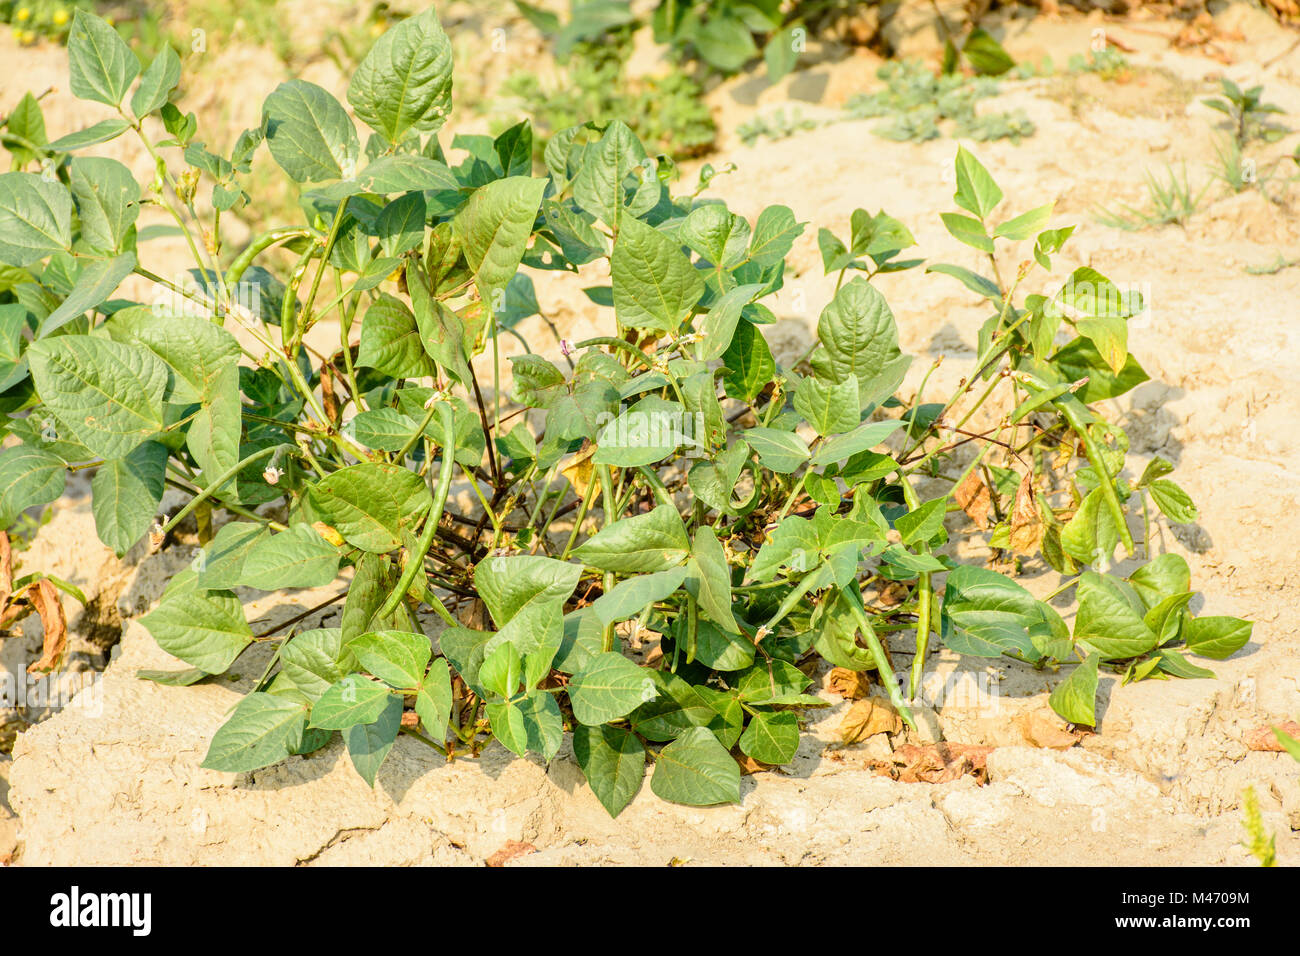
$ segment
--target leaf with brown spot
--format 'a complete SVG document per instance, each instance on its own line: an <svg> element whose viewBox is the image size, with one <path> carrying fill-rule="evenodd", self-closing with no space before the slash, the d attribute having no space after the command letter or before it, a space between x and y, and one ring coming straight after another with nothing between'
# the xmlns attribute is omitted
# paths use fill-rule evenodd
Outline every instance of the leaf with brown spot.
<svg viewBox="0 0 1300 956"><path fill-rule="evenodd" d="M966 477L954 490L953 494L956 501L980 530L989 530L989 517L992 507L992 502L989 488L975 470L971 470Z"/></svg>
<svg viewBox="0 0 1300 956"><path fill-rule="evenodd" d="M529 843L510 840L506 842L500 849L486 860L486 867L502 867L508 862L517 858L537 852L537 848Z"/></svg>
<svg viewBox="0 0 1300 956"><path fill-rule="evenodd" d="M1028 554L1035 552L1042 537L1043 528L1032 483L1032 475L1027 473L1023 477L1019 485L1010 517L1010 529L1009 542L1014 552Z"/></svg>
<svg viewBox="0 0 1300 956"><path fill-rule="evenodd" d="M835 667L828 674L825 681L825 686L827 690L849 700L857 700L868 696L870 687L869 672L858 672L842 667Z"/></svg>
<svg viewBox="0 0 1300 956"><path fill-rule="evenodd" d="M844 744L854 744L880 733L899 733L903 727L903 721L889 702L881 698L868 697L855 702L846 714L839 727L839 732Z"/></svg>
<svg viewBox="0 0 1300 956"><path fill-rule="evenodd" d="M47 672L55 670L62 660L67 644L66 616L56 588L52 582L47 579L41 579L30 593L31 600L42 621L43 633L43 645L41 657L29 666L28 673Z"/></svg>
<svg viewBox="0 0 1300 956"><path fill-rule="evenodd" d="M1074 746L1079 740L1081 735L1072 733L1067 730L1063 720L1046 707L1025 712L1016 716L1012 721L1026 741L1032 746L1046 749L1065 750Z"/></svg>

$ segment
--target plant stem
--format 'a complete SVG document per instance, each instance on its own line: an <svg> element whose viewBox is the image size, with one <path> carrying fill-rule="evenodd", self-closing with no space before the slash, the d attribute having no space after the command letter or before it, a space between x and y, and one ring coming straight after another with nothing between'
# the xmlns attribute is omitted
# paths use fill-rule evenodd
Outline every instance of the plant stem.
<svg viewBox="0 0 1300 956"><path fill-rule="evenodd" d="M410 554L397 585L381 607L378 616L382 619L392 615L415 579L432 545L448 495L454 466L455 433L454 411L449 402L441 401L434 406L439 410L443 432L442 462L438 484L428 516L414 552ZM431 605L447 621L455 627L457 622L439 599L426 588L426 597Z"/></svg>

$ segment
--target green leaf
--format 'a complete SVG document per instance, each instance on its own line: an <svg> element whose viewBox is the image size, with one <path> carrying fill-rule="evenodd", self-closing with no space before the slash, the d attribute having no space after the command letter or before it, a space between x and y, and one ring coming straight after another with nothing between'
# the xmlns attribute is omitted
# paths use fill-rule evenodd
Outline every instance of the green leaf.
<svg viewBox="0 0 1300 956"><path fill-rule="evenodd" d="M92 496L92 510L99 539L121 557L147 533L155 515L164 490L168 449L160 443L150 441L140 445L125 458L108 461L100 466L91 482ZM0 514L6 513L1 503ZM0 502L6 497L0 492Z"/></svg>
<svg viewBox="0 0 1300 956"><path fill-rule="evenodd" d="M1218 660L1225 659L1243 647L1250 639L1253 629L1253 622L1229 616L1201 616L1189 620L1182 631L1187 650L1200 656Z"/></svg>
<svg viewBox="0 0 1300 956"><path fill-rule="evenodd" d="M487 704L485 709L493 735L508 749L519 756L523 756L528 750L528 725L521 707L515 703L510 701L502 702L492 701Z"/></svg>
<svg viewBox="0 0 1300 956"><path fill-rule="evenodd" d="M596 726L627 715L644 703L654 700L657 695L656 685L649 672L616 652L605 652L591 659L569 682L568 691L575 718L582 724Z"/></svg>
<svg viewBox="0 0 1300 956"><path fill-rule="evenodd" d="M48 182L36 174L24 172L0 173L0 261L13 266L24 267L53 253L68 249L72 243L71 230L72 198L67 189L57 182Z"/></svg>
<svg viewBox="0 0 1300 956"><path fill-rule="evenodd" d="M863 278L859 277L843 286L821 313L818 324L818 336L822 347L815 352L811 362L818 377L839 381L852 377L858 380L860 408L865 408L889 397L900 384L911 358L902 355L898 346L898 331L894 317L882 295Z"/></svg>
<svg viewBox="0 0 1300 956"><path fill-rule="evenodd" d="M358 365L374 368L395 378L418 378L435 376L436 369L423 344L415 316L405 304L391 294L384 293L366 310L361 329L361 345L357 361Z"/></svg>
<svg viewBox="0 0 1300 956"><path fill-rule="evenodd" d="M730 632L735 633L740 630L733 613L730 568L722 545L713 527L702 525L696 529L693 541L692 553L688 566L689 572L685 582L688 590L696 599L707 618Z"/></svg>
<svg viewBox="0 0 1300 956"><path fill-rule="evenodd" d="M504 643L511 643L528 662L526 677L531 688L548 670L563 637L563 606L577 585L582 570L581 566L545 557L520 555L508 557L490 557L480 561L475 569L474 582L499 631L486 645L488 654Z"/></svg>
<svg viewBox="0 0 1300 956"><path fill-rule="evenodd" d="M0 451L0 527L7 527L23 510L36 505L43 505L60 497L64 491L66 479L65 463L61 458L43 449L24 444Z"/></svg>
<svg viewBox="0 0 1300 956"><path fill-rule="evenodd" d="M343 646L341 628L318 628L294 635L281 647L280 658L282 672L303 695L315 702L334 684L341 680L353 669L350 655Z"/></svg>
<svg viewBox="0 0 1300 956"><path fill-rule="evenodd" d="M790 208L784 205L768 206L760 213L753 229L748 256L748 260L763 268L784 260L795 240L803 233L806 223L798 222Z"/></svg>
<svg viewBox="0 0 1300 956"><path fill-rule="evenodd" d="M178 584L175 577L158 606L139 620L163 650L193 666L212 674L222 674L252 641L252 633L244 617L242 603L229 591L202 591L191 585Z"/></svg>
<svg viewBox="0 0 1300 956"><path fill-rule="evenodd" d="M593 727L580 724L573 729L573 743L574 755L595 795L611 817L616 817L631 801L640 789L645 775L645 748L635 735L624 729L608 725Z"/></svg>
<svg viewBox="0 0 1300 956"><path fill-rule="evenodd" d="M876 422L865 422L847 433L833 438L822 445L812 459L814 465L823 465L848 459L878 445L891 434L904 424L898 420L887 420Z"/></svg>
<svg viewBox="0 0 1300 956"><path fill-rule="evenodd" d="M63 136L48 145L48 149L55 152L71 152L114 140L129 128L131 124L121 119L106 119L94 124L90 127Z"/></svg>
<svg viewBox="0 0 1300 956"><path fill-rule="evenodd" d="M413 534L432 502L428 488L417 474L401 467L380 463L362 463L335 471L310 489L311 501L325 522L335 528L351 544L365 551L382 554L395 550L402 545L404 533Z"/></svg>
<svg viewBox="0 0 1300 956"><path fill-rule="evenodd" d="M962 54L972 66L977 74L984 76L999 76L1006 73L1015 67L1015 62L991 34L982 28L977 27L971 31L962 46Z"/></svg>
<svg viewBox="0 0 1300 956"><path fill-rule="evenodd" d="M462 242L466 259L474 272L482 300L498 311L502 305L506 286L517 271L533 228L547 181L524 176L515 176L493 181L475 191L454 221Z"/></svg>
<svg viewBox="0 0 1300 956"><path fill-rule="evenodd" d="M514 698L519 690L523 672L523 662L518 650L511 644L505 642L486 654L478 673L478 681L492 695L506 699Z"/></svg>
<svg viewBox="0 0 1300 956"><path fill-rule="evenodd" d="M378 719L371 723L353 725L344 732L344 737L353 766L372 789L380 767L391 749L400 729L403 706L401 697L391 696Z"/></svg>
<svg viewBox="0 0 1300 956"><path fill-rule="evenodd" d="M615 119L610 122L597 145L586 149L581 166L573 180L573 199L581 209L599 218L611 227L617 228L626 205L627 194L626 181L637 170L645 170L646 154L642 145L630 128L623 121Z"/></svg>
<svg viewBox="0 0 1300 956"><path fill-rule="evenodd" d="M1147 608L1153 608L1168 596L1181 594L1191 590L1191 574L1187 562L1182 556L1170 552L1159 556L1136 570L1127 579Z"/></svg>
<svg viewBox="0 0 1300 956"><path fill-rule="evenodd" d="M779 705L802 703L802 691L811 683L810 679L791 662L776 659L765 662L761 662L740 676L736 684L740 699L750 704Z"/></svg>
<svg viewBox="0 0 1300 956"><path fill-rule="evenodd" d="M558 704L553 695L544 691L535 691L527 696L518 706L523 716L527 745L527 750L541 755L544 761L548 762L553 759L562 744L564 731L563 718Z"/></svg>
<svg viewBox="0 0 1300 956"><path fill-rule="evenodd" d="M1179 652L1165 648L1158 650L1158 665L1159 670L1172 676L1183 679L1212 679L1216 676L1213 671L1193 665Z"/></svg>
<svg viewBox="0 0 1300 956"><path fill-rule="evenodd" d="M736 72L758 53L751 32L744 22L724 12L711 17L690 37L703 61L725 73Z"/></svg>
<svg viewBox="0 0 1300 956"><path fill-rule="evenodd" d="M858 395L858 383L856 378L849 377L840 382L828 382L812 376L801 379L792 396L794 408L822 436L848 431L858 425L860 418Z"/></svg>
<svg viewBox="0 0 1300 956"><path fill-rule="evenodd" d="M258 541L269 536L269 532L263 526L250 522L233 521L223 525L209 544L203 549L201 561L196 568L198 574L197 585L200 589L211 590L230 589L241 585L243 580L243 566L247 556Z"/></svg>
<svg viewBox="0 0 1300 956"><path fill-rule="evenodd" d="M1054 203L1048 203L1006 221L996 227L993 234L996 237L1003 237L1015 240L1025 239L1038 232L1049 220L1053 211Z"/></svg>
<svg viewBox="0 0 1300 956"><path fill-rule="evenodd" d="M171 91L177 87L181 78L181 61L173 48L168 43L164 43L162 48L142 74L139 84L131 99L131 111L138 120L162 107L168 101Z"/></svg>
<svg viewBox="0 0 1300 956"><path fill-rule="evenodd" d="M1049 696L1049 704L1054 711L1068 722L1082 726L1095 727L1096 723L1095 705L1098 682L1098 670L1102 655L1092 652L1083 663L1075 667L1067 679L1056 686Z"/></svg>
<svg viewBox="0 0 1300 956"><path fill-rule="evenodd" d="M676 332L703 294L704 284L698 273L673 241L655 228L635 219L625 218L621 225L611 258L611 272L615 310L621 324L626 327Z"/></svg>
<svg viewBox="0 0 1300 956"><path fill-rule="evenodd" d="M1147 485L1148 490L1161 512L1173 522L1183 524L1195 522L1199 515L1197 508L1189 495L1177 484L1167 479L1157 479Z"/></svg>
<svg viewBox="0 0 1300 956"><path fill-rule="evenodd" d="M92 100L116 107L122 102L132 82L139 73L139 63L130 48L113 27L100 18L77 9L68 37L67 46L69 58L70 88L74 95L81 99Z"/></svg>
<svg viewBox="0 0 1300 956"><path fill-rule="evenodd" d="M728 211L724 203L710 202L699 205L688 214L678 229L677 238L706 262L716 267L732 268L739 264L745 256L750 236L750 229L746 220Z"/></svg>
<svg viewBox="0 0 1300 956"><path fill-rule="evenodd" d="M1064 380L1072 382L1087 378L1089 382L1074 393L1084 404L1090 404L1124 394L1149 379L1148 375L1130 354L1120 373L1116 376L1090 339L1078 338L1058 350L1050 361Z"/></svg>
<svg viewBox="0 0 1300 956"><path fill-rule="evenodd" d="M901 535L903 545L910 545L919 542L929 542L942 532L948 499L945 497L925 502L906 514L900 516L895 523L895 527Z"/></svg>
<svg viewBox="0 0 1300 956"><path fill-rule="evenodd" d="M747 321L737 323L730 343L721 358L729 373L723 379L724 391L730 397L744 401L752 401L767 384L772 381L776 371L775 363L767 342L757 328Z"/></svg>
<svg viewBox="0 0 1300 956"><path fill-rule="evenodd" d="M272 591L290 588L314 588L330 584L337 576L340 557L338 550L326 541L310 525L298 524L283 532L261 539L254 544L244 559L240 584L264 591Z"/></svg>
<svg viewBox="0 0 1300 956"><path fill-rule="evenodd" d="M1149 609L1143 617L1144 622L1157 637L1159 644L1163 645L1172 641L1179 636L1185 615L1184 610L1194 595L1194 592L1189 591L1168 596Z"/></svg>
<svg viewBox="0 0 1300 956"><path fill-rule="evenodd" d="M727 351L736 335L737 327L743 310L763 288L760 284L747 284L736 287L725 293L713 303L709 311L700 321L700 332L704 336L700 356L703 360L711 361L720 357Z"/></svg>
<svg viewBox="0 0 1300 956"><path fill-rule="evenodd" d="M356 130L346 111L330 93L318 85L299 79L293 79L279 85L267 98L263 106L263 118L266 128L266 139L272 155L284 171L297 183L318 182L354 178L361 150Z"/></svg>
<svg viewBox="0 0 1300 956"><path fill-rule="evenodd" d="M773 471L782 474L790 474L811 457L811 452L806 442L796 433L768 427L753 427L745 430L741 436L757 455L764 466Z"/></svg>
<svg viewBox="0 0 1300 956"><path fill-rule="evenodd" d="M602 570L626 573L647 573L667 570L683 562L689 554L690 543L684 523L674 507L660 504L647 514L622 519L604 528L573 551L573 555L588 565Z"/></svg>
<svg viewBox="0 0 1300 956"><path fill-rule="evenodd" d="M1065 524L1060 533L1061 545L1067 554L1083 563L1100 563L1110 558L1118 542L1119 530L1105 500L1103 489L1097 488L1086 495L1074 516Z"/></svg>
<svg viewBox="0 0 1300 956"><path fill-rule="evenodd" d="M695 726L685 731L672 743L659 751L651 784L652 791L663 800L693 806L705 806L723 803L738 803L740 799L740 767L709 729Z"/></svg>
<svg viewBox="0 0 1300 956"><path fill-rule="evenodd" d="M347 433L357 443L367 448L393 452L401 450L417 431L419 422L393 408L383 407L360 412L348 422Z"/></svg>
<svg viewBox="0 0 1300 956"><path fill-rule="evenodd" d="M1139 656L1155 648L1159 638L1144 622L1140 602L1135 593L1130 596L1122 582L1115 578L1088 571L1082 575L1078 588L1079 605L1074 624L1074 638L1106 660L1125 659Z"/></svg>
<svg viewBox="0 0 1300 956"><path fill-rule="evenodd" d="M945 227L952 236L959 241L971 247L991 255L995 247L983 224L977 219L957 213L942 213L941 218Z"/></svg>
<svg viewBox="0 0 1300 956"><path fill-rule="evenodd" d="M963 147L959 147L956 163L957 190L953 196L957 205L984 220L1003 198L1003 194L986 169L974 156Z"/></svg>
<svg viewBox="0 0 1300 956"><path fill-rule="evenodd" d="M425 353L448 375L468 386L474 381L467 362L465 337L466 331L462 319L448 307L430 295L421 277L413 273L408 275L408 282L420 343Z"/></svg>
<svg viewBox="0 0 1300 956"><path fill-rule="evenodd" d="M754 759L766 764L777 765L788 763L795 755L799 742L799 725L797 715L790 711L771 712L761 711L754 714L739 741L741 750Z"/></svg>
<svg viewBox="0 0 1300 956"><path fill-rule="evenodd" d="M414 707L427 733L436 741L443 741L446 737L453 700L450 669L446 659L441 657L434 660L425 676L416 696Z"/></svg>
<svg viewBox="0 0 1300 956"><path fill-rule="evenodd" d="M125 277L135 269L136 259L134 252L128 252L111 259L94 261L82 270L75 285L62 304L42 320L37 332L37 338L43 338L79 317L88 310L97 307L110 297Z"/></svg>
<svg viewBox="0 0 1300 956"><path fill-rule="evenodd" d="M432 133L442 127L450 112L453 76L451 43L437 20L435 10L431 7L422 13L404 20L381 35L356 70L349 85L347 97L357 116L393 144L400 142L407 132Z"/></svg>
<svg viewBox="0 0 1300 956"><path fill-rule="evenodd" d="M348 642L347 647L367 671L396 689L419 689L433 650L426 635L402 631L380 631L367 633Z"/></svg>
<svg viewBox="0 0 1300 956"><path fill-rule="evenodd" d="M148 680L164 686L189 686L211 675L197 668L190 668L176 671L167 671L151 669L143 669L136 672L136 679Z"/></svg>
<svg viewBox="0 0 1300 956"><path fill-rule="evenodd" d="M665 571L630 578L616 585L613 589L596 600L590 607L604 626L637 616L647 607L666 598L676 592L686 578L687 568L679 566Z"/></svg>
<svg viewBox="0 0 1300 956"><path fill-rule="evenodd" d="M609 464L621 467L632 467L651 464L661 461L673 453L685 437L683 423L686 417L683 406L651 394L630 408L623 411L603 428L597 438L597 448L592 460L596 464ZM705 436L689 436L701 439Z"/></svg>
<svg viewBox="0 0 1300 956"><path fill-rule="evenodd" d="M186 316L161 315L146 307L130 307L114 314L107 327L114 340L141 345L161 360L173 374L170 388L165 396L169 401L209 403L229 386L222 375L237 366L241 355L238 341L232 334L204 319ZM238 383L236 377L235 393L238 397Z"/></svg>
<svg viewBox="0 0 1300 956"><path fill-rule="evenodd" d="M338 681L325 690L312 707L310 727L327 730L344 730L355 725L372 723L377 720L389 705L390 700L397 699L383 684L357 674L351 674Z"/></svg>
<svg viewBox="0 0 1300 956"><path fill-rule="evenodd" d="M79 157L71 161L70 170L71 189L81 223L81 238L94 248L109 252L121 251L139 214L140 189L129 169L117 160L98 157Z"/></svg>
<svg viewBox="0 0 1300 956"><path fill-rule="evenodd" d="M249 772L282 761L298 748L303 738L306 710L302 704L286 698L262 692L249 693L238 703L231 716L215 734L201 766L205 769L229 772Z"/></svg>
<svg viewBox="0 0 1300 956"><path fill-rule="evenodd" d="M948 575L941 613L942 641L959 654L984 657L998 657L1008 650L1033 661L1039 657L1032 638L1067 638L1068 634L1063 621L1054 609L1035 598L1019 584L994 571L963 564Z"/></svg>
<svg viewBox="0 0 1300 956"><path fill-rule="evenodd" d="M937 264L926 268L926 273L937 273L946 274L958 279L964 286L977 294L1000 304L1001 300L1001 293L996 283L966 268L954 265L944 264Z"/></svg>
<svg viewBox="0 0 1300 956"><path fill-rule="evenodd" d="M76 439L97 455L110 459L123 458L147 439L161 431L164 425L162 401L170 376L164 363L142 348L84 335L65 335L33 342L27 352L37 391L46 406Z"/></svg>

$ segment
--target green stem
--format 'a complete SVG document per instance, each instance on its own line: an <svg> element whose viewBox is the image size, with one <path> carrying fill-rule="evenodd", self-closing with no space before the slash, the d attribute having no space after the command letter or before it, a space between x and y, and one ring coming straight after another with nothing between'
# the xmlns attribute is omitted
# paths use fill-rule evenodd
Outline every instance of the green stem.
<svg viewBox="0 0 1300 956"><path fill-rule="evenodd" d="M442 449L442 462L438 484L431 507L415 551L409 555L401 576L396 587L389 595L378 614L381 620L392 615L415 579L432 545L449 492L454 465L455 434L454 429L454 410L449 402L441 401L435 404L440 413L444 442ZM426 596L432 606L454 627L457 623L435 595L426 590Z"/></svg>
<svg viewBox="0 0 1300 956"><path fill-rule="evenodd" d="M264 458L269 457L283 446L272 446L252 453L230 468L196 496L171 519L162 527L161 532L165 534L174 528L200 504L216 493L224 484L250 465Z"/></svg>

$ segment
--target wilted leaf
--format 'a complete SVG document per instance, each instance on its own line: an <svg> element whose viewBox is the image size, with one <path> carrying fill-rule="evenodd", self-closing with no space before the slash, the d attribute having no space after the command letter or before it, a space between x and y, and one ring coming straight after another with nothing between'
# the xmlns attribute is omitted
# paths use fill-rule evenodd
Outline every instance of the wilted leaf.
<svg viewBox="0 0 1300 956"><path fill-rule="evenodd" d="M976 470L971 470L953 492L954 499L980 530L989 530L989 517L992 507L990 490Z"/></svg>
<svg viewBox="0 0 1300 956"><path fill-rule="evenodd" d="M1032 474L1026 473L1019 484L1010 518L1010 543L1012 551L1023 554L1030 554L1036 551L1042 536L1043 528L1032 483Z"/></svg>
<svg viewBox="0 0 1300 956"><path fill-rule="evenodd" d="M880 733L899 733L904 727L903 721L891 704L882 698L868 697L855 702L841 722L839 732L844 744L854 744Z"/></svg>

